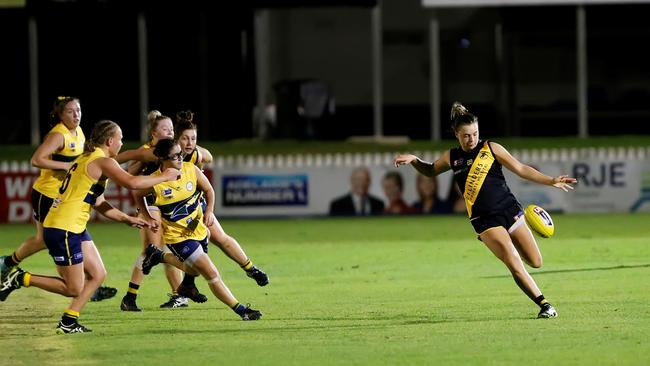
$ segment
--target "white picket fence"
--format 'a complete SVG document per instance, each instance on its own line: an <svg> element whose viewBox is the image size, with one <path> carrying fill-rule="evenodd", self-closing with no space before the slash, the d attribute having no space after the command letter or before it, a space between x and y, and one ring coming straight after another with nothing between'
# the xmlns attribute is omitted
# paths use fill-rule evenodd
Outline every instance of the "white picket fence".
<svg viewBox="0 0 650 366"><path fill-rule="evenodd" d="M383 166L390 165L398 152L385 152L383 153L337 153L315 154L263 155L244 155L217 157L211 165L211 169L236 168L290 168L313 167L348 167L364 165L369 166ZM529 149L513 150L510 153L522 162L542 162L557 161L564 162L589 159L606 160L647 160L650 156L650 147L622 147L592 148ZM0 172L38 172L37 168L31 166L28 161L0 161ZM441 155L442 151L415 151L414 154L427 161L433 161Z"/></svg>

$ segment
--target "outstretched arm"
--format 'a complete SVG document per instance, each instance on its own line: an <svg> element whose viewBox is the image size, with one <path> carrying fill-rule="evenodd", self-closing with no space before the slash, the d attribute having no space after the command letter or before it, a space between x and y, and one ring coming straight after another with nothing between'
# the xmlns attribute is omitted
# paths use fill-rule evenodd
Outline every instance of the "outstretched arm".
<svg viewBox="0 0 650 366"><path fill-rule="evenodd" d="M146 176L134 176L123 170L113 158L101 158L96 160L101 173L119 185L128 189L144 189L152 187L156 184L177 179L177 178L180 173L177 169L171 168L167 168L162 174L158 174Z"/></svg>
<svg viewBox="0 0 650 366"><path fill-rule="evenodd" d="M130 216L122 211L112 206L109 202L105 200L103 193L97 199L94 207L99 213L108 218L114 221L120 222L124 223L133 227L140 228L149 226L149 223L139 218Z"/></svg>
<svg viewBox="0 0 650 366"><path fill-rule="evenodd" d="M411 164L419 173L429 177L434 177L450 169L450 154L448 149L439 159L432 163L424 161L412 154L406 154L398 155L394 160L394 166L398 167L401 165Z"/></svg>
<svg viewBox="0 0 650 366"><path fill-rule="evenodd" d="M515 158L501 145L490 141L490 145L496 156L496 159L504 166L508 169L522 178L544 185L549 185L566 191L574 189L571 184L577 183L577 180L567 175L561 175L556 177L552 177L542 173L530 166L520 162Z"/></svg>
<svg viewBox="0 0 650 366"><path fill-rule="evenodd" d="M115 158L120 164L132 160L146 162L155 162L159 159L153 154L153 150L154 149L150 148L141 147L137 149L127 150L122 152L118 154Z"/></svg>

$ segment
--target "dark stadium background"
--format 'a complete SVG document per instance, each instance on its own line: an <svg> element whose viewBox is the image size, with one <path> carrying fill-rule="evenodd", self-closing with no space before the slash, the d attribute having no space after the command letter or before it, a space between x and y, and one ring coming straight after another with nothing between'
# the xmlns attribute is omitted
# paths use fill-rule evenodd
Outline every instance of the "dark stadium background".
<svg viewBox="0 0 650 366"><path fill-rule="evenodd" d="M38 22L39 88L41 134L47 131L47 114L55 97L62 94L79 96L82 101L84 127L106 117L122 124L126 140L139 140L139 104L136 19L138 12L146 15L148 31L149 105L170 114L183 108L196 111L202 140L228 140L253 137L252 111L256 103L254 24L254 9L336 9L341 12L375 5L375 1L219 1L36 0L27 2L26 8L0 8L0 44L3 50L0 65L3 134L0 143L29 143L30 100L27 18L33 15ZM464 100L482 120L482 132L494 136L549 136L576 135L576 98L563 98L541 105L518 103L518 89L541 82L575 83L575 6L521 7L473 9L470 17L455 16L459 21L445 19L441 31L443 112L458 96L446 91L448 86L461 83L490 86L499 82L495 69L473 67L494 57L492 46L474 42L498 21L503 24L507 62L512 62L504 79L512 90L504 107L489 101L473 102L472 90L464 90ZM650 58L646 49L650 39L650 5L587 6L590 131L591 135L650 134ZM384 0L383 25L384 65L384 71L394 64L400 47L421 51L420 71L426 78L428 71L428 31L426 22L414 22L411 15L427 12L418 1ZM428 96L385 78L384 83L384 135L406 135L413 139L426 139L430 134ZM317 139L337 139L373 133L372 101L370 96L354 100L337 99L336 114L319 126ZM550 71L545 61L524 55L541 53L566 60L566 67ZM391 96L411 93L418 97L410 102L393 102ZM439 16L457 15L464 10L448 10ZM409 8L405 12L391 11L399 7ZM298 132L280 137L301 137ZM356 57L343 51L341 57ZM472 42L470 47L464 47L465 40Z"/></svg>

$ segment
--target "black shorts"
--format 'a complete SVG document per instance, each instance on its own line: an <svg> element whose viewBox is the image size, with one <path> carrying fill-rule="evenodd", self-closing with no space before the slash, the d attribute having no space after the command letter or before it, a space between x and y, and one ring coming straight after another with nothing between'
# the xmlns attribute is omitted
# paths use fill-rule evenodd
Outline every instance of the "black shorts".
<svg viewBox="0 0 650 366"><path fill-rule="evenodd" d="M524 215L522 207L516 202L514 205L500 212L484 215L470 219L470 221L476 233L480 234L490 228L502 226L507 230L511 229L518 219Z"/></svg>
<svg viewBox="0 0 650 366"><path fill-rule="evenodd" d="M46 196L34 189L32 189L31 196L31 200L33 211L33 216L36 221L43 223L54 200L50 197Z"/></svg>

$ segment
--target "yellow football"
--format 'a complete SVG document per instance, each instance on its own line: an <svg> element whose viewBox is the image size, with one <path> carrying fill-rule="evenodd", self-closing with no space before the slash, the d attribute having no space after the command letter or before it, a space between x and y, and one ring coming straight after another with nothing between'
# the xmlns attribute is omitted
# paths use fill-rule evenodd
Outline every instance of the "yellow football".
<svg viewBox="0 0 650 366"><path fill-rule="evenodd" d="M524 214L526 222L532 231L542 237L547 238L553 236L554 232L554 226L552 218L548 212L541 207L533 204L531 204L524 209Z"/></svg>

